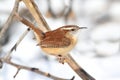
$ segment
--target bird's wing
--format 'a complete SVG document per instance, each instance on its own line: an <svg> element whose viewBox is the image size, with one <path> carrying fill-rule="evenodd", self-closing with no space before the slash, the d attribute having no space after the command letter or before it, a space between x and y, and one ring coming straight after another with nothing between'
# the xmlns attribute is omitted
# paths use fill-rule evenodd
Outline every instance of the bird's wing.
<svg viewBox="0 0 120 80"><path fill-rule="evenodd" d="M70 45L70 39L69 39L66 37L55 37L57 38L52 37L49 37L45 38L45 39L41 41L40 45L42 46L40 47L47 48L59 48L66 47Z"/></svg>

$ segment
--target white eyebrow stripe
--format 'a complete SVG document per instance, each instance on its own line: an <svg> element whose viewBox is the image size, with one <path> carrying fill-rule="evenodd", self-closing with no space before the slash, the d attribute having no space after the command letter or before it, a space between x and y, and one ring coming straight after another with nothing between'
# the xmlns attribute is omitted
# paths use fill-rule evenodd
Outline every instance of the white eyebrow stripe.
<svg viewBox="0 0 120 80"><path fill-rule="evenodd" d="M73 27L69 28L71 27L67 28L61 28L64 30L69 30L73 29Z"/></svg>

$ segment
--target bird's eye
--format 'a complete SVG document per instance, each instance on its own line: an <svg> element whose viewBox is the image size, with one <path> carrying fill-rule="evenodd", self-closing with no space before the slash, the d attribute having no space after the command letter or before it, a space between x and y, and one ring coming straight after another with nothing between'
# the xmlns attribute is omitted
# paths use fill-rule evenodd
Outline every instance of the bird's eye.
<svg viewBox="0 0 120 80"><path fill-rule="evenodd" d="M75 29L71 29L71 31L75 31Z"/></svg>

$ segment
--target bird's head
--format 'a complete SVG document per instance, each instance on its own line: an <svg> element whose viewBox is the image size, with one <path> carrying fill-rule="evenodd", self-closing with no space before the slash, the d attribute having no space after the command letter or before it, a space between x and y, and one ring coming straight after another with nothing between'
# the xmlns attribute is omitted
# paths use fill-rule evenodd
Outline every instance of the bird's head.
<svg viewBox="0 0 120 80"><path fill-rule="evenodd" d="M63 26L59 28L61 30L65 32L66 33L76 34L77 33L81 30L79 29L87 29L87 27L80 27L76 25L65 25L67 26Z"/></svg>

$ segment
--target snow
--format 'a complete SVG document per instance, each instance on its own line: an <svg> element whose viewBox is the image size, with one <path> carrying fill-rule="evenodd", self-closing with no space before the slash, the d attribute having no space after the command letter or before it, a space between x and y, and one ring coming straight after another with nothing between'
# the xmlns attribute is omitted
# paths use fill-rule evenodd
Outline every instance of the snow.
<svg viewBox="0 0 120 80"><path fill-rule="evenodd" d="M112 18L116 20L120 20L120 14L119 16L120 12L119 10L120 8L120 3L116 1L117 2L113 2L113 5L112 3L110 10L109 8L109 13L112 17Z"/></svg>
<svg viewBox="0 0 120 80"><path fill-rule="evenodd" d="M97 26L97 28L96 28L92 31L91 38L96 41L105 40L114 40L112 41L117 40L119 40L120 38L120 24L118 23L112 22L108 22L110 23L107 23Z"/></svg>

